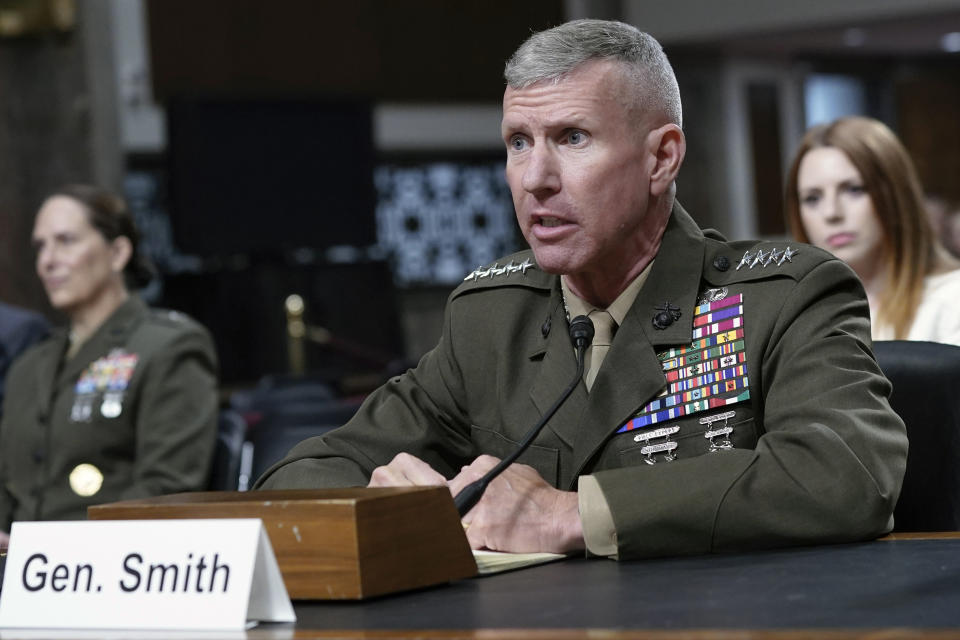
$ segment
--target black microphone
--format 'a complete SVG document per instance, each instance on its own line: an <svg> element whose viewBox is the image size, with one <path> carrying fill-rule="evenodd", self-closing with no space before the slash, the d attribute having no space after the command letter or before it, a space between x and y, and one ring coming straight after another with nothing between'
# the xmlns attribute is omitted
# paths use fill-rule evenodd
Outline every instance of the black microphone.
<svg viewBox="0 0 960 640"><path fill-rule="evenodd" d="M503 459L479 479L466 486L454 499L455 505L461 518L478 502L490 482L519 457L531 444L546 423L566 400L579 383L583 375L585 351L590 345L594 336L594 325L588 317L581 315L571 320L569 328L569 335L576 349L577 371L575 377L557 400L526 435L516 450L509 456Z"/></svg>

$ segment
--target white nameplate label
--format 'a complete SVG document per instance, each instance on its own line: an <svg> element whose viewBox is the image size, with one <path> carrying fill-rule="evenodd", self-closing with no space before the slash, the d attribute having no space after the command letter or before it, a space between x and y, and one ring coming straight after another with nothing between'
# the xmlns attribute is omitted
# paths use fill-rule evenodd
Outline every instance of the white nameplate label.
<svg viewBox="0 0 960 640"><path fill-rule="evenodd" d="M0 628L142 629L238 630L246 627L248 621L295 622L295 616L271 546L260 519L187 519L181 520L76 521L62 522L15 522L12 527L0 601Z"/></svg>

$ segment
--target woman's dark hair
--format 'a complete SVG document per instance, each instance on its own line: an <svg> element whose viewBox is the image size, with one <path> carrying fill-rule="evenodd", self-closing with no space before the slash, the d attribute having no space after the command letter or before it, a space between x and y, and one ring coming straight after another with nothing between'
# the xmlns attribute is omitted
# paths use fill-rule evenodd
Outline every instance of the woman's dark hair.
<svg viewBox="0 0 960 640"><path fill-rule="evenodd" d="M131 256L124 269L124 275L127 286L133 289L140 289L147 285L155 275L155 270L152 264L139 250L140 235L124 199L104 189L95 186L82 184L73 184L60 187L47 197L59 196L68 197L83 205L90 223L108 242L122 236L129 239L132 247Z"/></svg>

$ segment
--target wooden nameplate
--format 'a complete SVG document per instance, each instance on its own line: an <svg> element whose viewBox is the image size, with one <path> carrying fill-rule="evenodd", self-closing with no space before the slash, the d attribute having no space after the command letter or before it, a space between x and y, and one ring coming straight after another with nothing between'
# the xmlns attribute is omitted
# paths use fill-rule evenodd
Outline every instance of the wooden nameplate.
<svg viewBox="0 0 960 640"><path fill-rule="evenodd" d="M88 518L94 520L205 518L261 518L274 550L289 596L293 599L360 599L438 584L477 575L477 567L447 487L407 487L233 492L184 493L88 507Z"/></svg>

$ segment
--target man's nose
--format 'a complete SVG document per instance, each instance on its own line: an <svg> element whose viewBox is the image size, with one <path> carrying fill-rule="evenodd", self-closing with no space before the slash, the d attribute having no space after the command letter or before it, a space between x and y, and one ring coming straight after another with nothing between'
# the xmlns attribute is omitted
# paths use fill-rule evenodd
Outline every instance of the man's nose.
<svg viewBox="0 0 960 640"><path fill-rule="evenodd" d="M529 158L523 174L522 185L527 192L536 195L546 192L552 192L559 191L561 182L555 152L545 144L538 144L530 152Z"/></svg>

